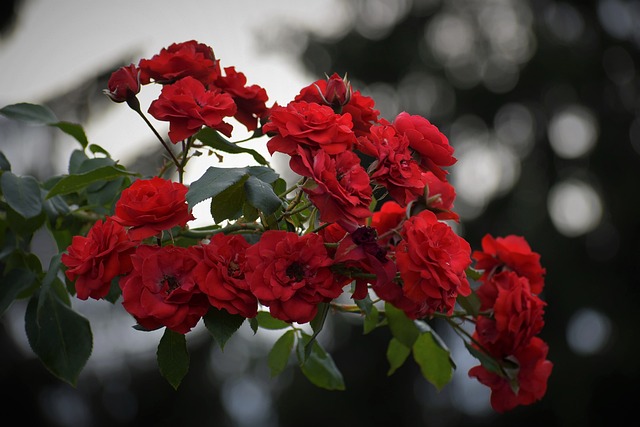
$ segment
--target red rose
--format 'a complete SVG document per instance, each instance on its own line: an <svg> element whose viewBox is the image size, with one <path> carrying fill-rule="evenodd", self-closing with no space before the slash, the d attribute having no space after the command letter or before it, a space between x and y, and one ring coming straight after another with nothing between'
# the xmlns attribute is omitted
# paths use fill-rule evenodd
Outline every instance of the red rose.
<svg viewBox="0 0 640 427"><path fill-rule="evenodd" d="M211 305L219 309L223 309L232 314L239 314L247 318L255 317L257 313L257 299L250 291L249 286L245 278L244 269L245 251L250 246L241 235L232 235L216 234L211 239L209 243L194 247L198 254L199 262L193 273L200 290L207 295Z"/></svg>
<svg viewBox="0 0 640 427"><path fill-rule="evenodd" d="M437 127L432 124L425 118L417 115L410 115L405 112L401 112L396 118L393 123L400 134L405 135L409 140L410 147L418 153L421 165L432 172L440 179L444 180L448 172L442 169L443 166L451 166L458 160L453 157L454 148L449 143L445 135L440 132Z"/></svg>
<svg viewBox="0 0 640 427"><path fill-rule="evenodd" d="M401 233L403 240L396 246L396 259L398 268L404 284L403 291L409 298L417 302L426 302L431 312L436 311L451 314L458 295L468 296L471 292L465 271L471 262L470 255L470 247L467 241L455 234L453 230L446 224L439 221L431 211L425 210L405 221Z"/></svg>
<svg viewBox="0 0 640 427"><path fill-rule="evenodd" d="M426 181L426 185L428 190L426 195L427 207L429 209L435 213L438 219L443 220L453 220L459 223L459 215L452 211L454 200L456 196L455 189L448 181L439 179L430 171L428 171L422 175Z"/></svg>
<svg viewBox="0 0 640 427"><path fill-rule="evenodd" d="M123 227L109 218L107 218L104 223L100 220L96 221L86 236L74 236L71 245L67 248L67 252L62 254L61 261L68 268L65 272L68 279L75 282L75 288L79 299L85 300L90 297L97 300L103 298L109 293L112 279L130 271L132 267L130 257L133 252L137 242L131 241Z"/></svg>
<svg viewBox="0 0 640 427"><path fill-rule="evenodd" d="M526 240L520 236L511 235L504 237L494 238L488 234L482 238L482 251L474 251L472 255L476 262L475 268L484 270L481 280L487 280L490 275L502 269L512 270L520 276L526 277L529 281L532 293L539 294L542 292L544 285L544 277L546 270L540 265L540 255L532 251Z"/></svg>
<svg viewBox="0 0 640 427"><path fill-rule="evenodd" d="M349 82L342 78L335 73L327 79L321 79L302 89L298 95L294 98L294 101L304 101L313 103L330 105L335 111L339 110L341 114L349 113L353 122L353 130L356 136L362 136L368 134L370 126L378 122L379 111L374 109L374 102L372 98L361 95L359 91L353 91Z"/></svg>
<svg viewBox="0 0 640 427"><path fill-rule="evenodd" d="M513 353L516 349L525 345L542 330L544 323L543 319L545 303L531 292L527 278L517 276L514 272L505 271L494 276L478 288L477 294L481 302L480 308L483 312L490 311L492 314L491 318L484 316L479 316L476 325L476 331L479 341L495 356L503 357Z"/></svg>
<svg viewBox="0 0 640 427"><path fill-rule="evenodd" d="M200 292L192 273L198 264L198 260L189 248L169 246L160 247L156 246L140 245L132 256L133 269L128 275L121 277L119 284L122 291L123 301L123 307L135 318L139 325L149 330L154 330L164 326L178 333L185 334L191 330L208 310L210 306L206 295Z"/></svg>
<svg viewBox="0 0 640 427"><path fill-rule="evenodd" d="M268 110L265 102L269 99L265 89L257 85L246 86L246 76L240 72L236 72L235 67L228 67L224 69L225 71L225 76L219 76L214 84L224 92L229 94L233 99L237 107L237 111L234 117L250 131L256 130L258 126L258 120L266 114Z"/></svg>
<svg viewBox="0 0 640 427"><path fill-rule="evenodd" d="M219 89L208 91L202 83L192 77L188 76L170 85L163 86L162 91L158 99L154 100L151 104L148 111L156 119L169 122L169 137L174 144L195 134L205 125L219 131L227 136L231 136L232 126L222 120L226 117L231 117L236 114L237 108L232 98L229 94L221 92Z"/></svg>
<svg viewBox="0 0 640 427"><path fill-rule="evenodd" d="M109 88L103 91L108 96L115 102L119 103L124 102L133 98L139 93L140 89L139 71L135 65L131 64L130 66L122 67L111 74L107 86Z"/></svg>
<svg viewBox="0 0 640 427"><path fill-rule="evenodd" d="M269 122L263 126L263 133L273 132L275 134L267 143L267 147L272 155L276 151L295 156L298 145L316 150L320 148L332 155L351 149L357 138L352 131L353 124L349 114L337 115L329 106L301 101L289 103L286 107L277 106L271 107Z"/></svg>
<svg viewBox="0 0 640 427"><path fill-rule="evenodd" d="M542 398L546 394L548 376L550 376L553 366L552 362L546 359L548 351L548 345L538 337L534 337L527 345L517 350L510 359L511 362L516 361L518 366L515 377L517 384L517 392L512 388L509 379L489 371L482 366L477 366L470 369L469 376L476 377L479 382L491 388L491 404L494 410L500 413L510 410L520 405L529 405Z"/></svg>
<svg viewBox="0 0 640 427"><path fill-rule="evenodd" d="M142 59L139 63L139 67L141 71L141 80L143 84L147 84L152 80L158 83L165 84L170 84L189 75L207 85L215 80L219 74L219 66L211 47L193 40L184 42L171 44L168 48L163 48L159 54L155 55L150 59Z"/></svg>
<svg viewBox="0 0 640 427"><path fill-rule="evenodd" d="M407 209L392 201L388 201L383 204L379 211L373 213L371 222L371 226L376 229L379 236L379 242L382 244L390 244L394 246L399 237L399 227L403 221L407 219ZM394 234L393 229L397 229Z"/></svg>
<svg viewBox="0 0 640 427"><path fill-rule="evenodd" d="M362 225L371 214L369 207L372 199L372 191L368 174L360 164L360 158L354 153L348 150L332 157L323 150L318 150L313 152L298 147L298 155L291 158L290 165L293 171L303 176L313 179L302 188L319 211L322 222L336 222L357 225Z"/></svg>
<svg viewBox="0 0 640 427"><path fill-rule="evenodd" d="M188 221L194 219L186 202L186 195L188 188L182 184L158 177L148 179L141 179L134 181L132 185L123 191L115 207L115 214L111 219L126 227L130 227L128 231L130 238L136 240L141 240L177 226L184 227Z"/></svg>
<svg viewBox="0 0 640 427"><path fill-rule="evenodd" d="M315 233L299 236L295 233L278 230L270 230L263 233L259 242L248 248L246 252L246 277L251 290L261 303L269 307L273 317L288 322L307 323L316 316L318 304L331 301L342 293L342 283L336 278L331 270L332 261L328 256L322 238Z"/></svg>
<svg viewBox="0 0 640 427"><path fill-rule="evenodd" d="M371 127L369 136L358 140L360 150L364 153L377 158L369 168L371 176L371 180L385 187L391 197L403 207L420 197L423 196L426 182L418 163L413 159L408 147L409 141L398 133L392 125L384 124Z"/></svg>

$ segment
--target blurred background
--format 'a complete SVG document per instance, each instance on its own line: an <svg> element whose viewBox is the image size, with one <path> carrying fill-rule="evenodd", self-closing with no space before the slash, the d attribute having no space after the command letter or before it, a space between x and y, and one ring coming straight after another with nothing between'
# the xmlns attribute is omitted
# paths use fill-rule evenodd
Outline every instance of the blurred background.
<svg viewBox="0 0 640 427"><path fill-rule="evenodd" d="M271 379L265 358L275 337L260 331L255 338L246 323L221 352L199 327L188 336L192 367L177 392L159 375L154 352L160 335L132 330L132 320L118 304L74 300L74 308L90 318L94 332L94 352L75 389L53 378L33 355L24 337L24 306L16 302L0 321L0 406L5 414L14 413L29 425L63 427L173 425L250 426L345 426L368 425L429 426L607 426L634 419L640 399L636 302L640 296L640 191L640 1L620 0L568 2L545 0L442 0L190 1L163 1L2 0L0 14L0 105L27 102L48 104L61 119L83 124L90 142L101 145L127 167L153 174L160 151L143 123L122 104L113 104L101 93L112 70L152 55L172 43L194 39L213 47L223 66L234 66L247 75L250 84L265 86L271 102L287 103L303 87L328 73L348 74L354 88L374 98L382 116L391 120L401 111L425 116L448 136L458 159L449 176L458 193L454 207L462 219L457 231L477 249L484 234L525 236L547 269L544 297L548 304L542 338L549 343L553 371L544 400L499 416L490 409L488 389L466 376L475 363L455 337L441 330L458 367L452 383L439 392L423 379L412 360L389 377L385 352L390 335L384 329L363 336L360 321L334 315L320 337L345 377L347 391L329 393L310 384L293 363L281 376ZM65 172L69 155L76 145L61 132L0 119L0 147L18 174L44 177ZM55 250L45 234L35 245L44 259Z"/></svg>

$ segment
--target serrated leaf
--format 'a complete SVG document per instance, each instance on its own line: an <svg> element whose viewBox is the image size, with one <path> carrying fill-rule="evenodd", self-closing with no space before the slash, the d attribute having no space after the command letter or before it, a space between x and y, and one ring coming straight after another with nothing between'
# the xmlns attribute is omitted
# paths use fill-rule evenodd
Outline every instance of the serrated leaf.
<svg viewBox="0 0 640 427"><path fill-rule="evenodd" d="M412 348L415 361L420 367L423 377L435 386L440 391L445 385L451 381L454 369L450 361L450 353L437 344L430 332L426 332L419 335Z"/></svg>
<svg viewBox="0 0 640 427"><path fill-rule="evenodd" d="M140 175L115 166L103 166L85 173L66 175L55 184L48 192L47 197L48 198L58 195L68 194L73 192L77 192L83 190L91 184L100 181L107 181L126 176L135 176Z"/></svg>
<svg viewBox="0 0 640 427"><path fill-rule="evenodd" d="M390 329L394 337L398 339L401 343L410 348L411 348L420 334L419 330L413 321L407 317L405 313L388 302L385 305L385 311L388 321Z"/></svg>
<svg viewBox="0 0 640 427"><path fill-rule="evenodd" d="M82 126L78 124L62 121L60 122L52 123L49 125L58 128L78 141L84 150L88 145L88 140L86 136L85 132Z"/></svg>
<svg viewBox="0 0 640 427"><path fill-rule="evenodd" d="M211 199L210 213L217 224L227 219L236 219L242 216L244 206L246 199L244 188L244 183L249 177L248 175L244 175L242 179L217 195Z"/></svg>
<svg viewBox="0 0 640 427"><path fill-rule="evenodd" d="M207 146L224 152L233 154L244 153L250 154L259 164L264 165L268 164L267 160L255 150L244 147L227 140L218 132L210 128L205 127L196 134L196 138L202 142Z"/></svg>
<svg viewBox="0 0 640 427"><path fill-rule="evenodd" d="M187 348L185 335L173 331L168 328L166 328L157 348L157 362L161 374L170 384L176 391L182 380L189 370L190 358Z"/></svg>
<svg viewBox="0 0 640 427"><path fill-rule="evenodd" d="M301 369L304 375L316 386L329 390L345 390L345 386L343 376L335 364L332 358L321 346L317 341L313 342L309 356L305 358L304 354L306 345L312 339L308 334L302 333L302 339L298 340L297 355Z"/></svg>
<svg viewBox="0 0 640 427"><path fill-rule="evenodd" d="M9 206L25 219L33 218L39 215L42 211L42 202L40 185L36 179L30 176L21 177L9 172L4 172L0 178L0 183L3 195Z"/></svg>
<svg viewBox="0 0 640 427"><path fill-rule="evenodd" d="M18 103L3 107L0 111L1 114L11 119L41 124L48 124L58 122L58 119L50 108L42 105L27 103Z"/></svg>
<svg viewBox="0 0 640 427"><path fill-rule="evenodd" d="M29 344L34 352L50 372L62 380L74 386L92 351L92 334L88 320L74 311L59 298L59 292L48 290L43 287L40 294L35 294L29 301L25 315L25 327ZM56 278L54 282L55 286L64 289L64 285Z"/></svg>
<svg viewBox="0 0 640 427"><path fill-rule="evenodd" d="M35 274L33 271L20 268L9 271L2 279L2 286L0 286L0 316L2 316L21 292L29 288L36 278Z"/></svg>
<svg viewBox="0 0 640 427"><path fill-rule="evenodd" d="M275 182L279 179L279 174L269 167L263 166L250 166L247 168L249 175L253 176L266 183L271 184Z"/></svg>
<svg viewBox="0 0 640 427"><path fill-rule="evenodd" d="M216 196L241 180L244 179L248 172L246 167L240 168L223 168L209 167L201 177L190 184L186 197L189 206L192 208L197 204L205 200Z"/></svg>
<svg viewBox="0 0 640 427"><path fill-rule="evenodd" d="M249 176L248 180L244 184L244 189L247 201L254 207L268 215L275 213L282 205L282 201L275 193L272 187L268 184L253 176Z"/></svg>
<svg viewBox="0 0 640 427"><path fill-rule="evenodd" d="M207 329L223 351L227 342L239 328L245 320L243 316L229 313L225 310L211 307L204 317L204 323Z"/></svg>
<svg viewBox="0 0 640 427"><path fill-rule="evenodd" d="M273 318L269 312L265 311L258 311L257 315L255 318L257 321L259 326L264 329L273 330L277 330L287 328L291 326L291 324L281 320Z"/></svg>
<svg viewBox="0 0 640 427"><path fill-rule="evenodd" d="M295 342L295 330L289 330L282 335L274 344L268 355L268 364L272 377L279 375L286 367Z"/></svg>
<svg viewBox="0 0 640 427"><path fill-rule="evenodd" d="M395 338L392 338L389 343L386 354L390 367L387 373L388 376L392 375L396 370L404 364L411 352L411 348L406 346L399 341Z"/></svg>

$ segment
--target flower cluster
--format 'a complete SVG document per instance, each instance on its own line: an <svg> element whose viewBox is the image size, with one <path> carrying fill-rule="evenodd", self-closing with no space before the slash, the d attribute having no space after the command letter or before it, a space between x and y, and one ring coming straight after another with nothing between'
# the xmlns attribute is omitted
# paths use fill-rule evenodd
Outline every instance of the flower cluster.
<svg viewBox="0 0 640 427"><path fill-rule="evenodd" d="M212 307L251 320L265 307L273 318L290 323L306 324L322 314L319 307L345 308L335 300L344 296L354 301L353 307L365 307L364 301L388 303L402 311L410 321L452 316L459 300L473 293L467 274L473 270L471 245L454 231L448 221L460 221L453 209L455 190L447 179L449 166L455 165L454 150L443 133L425 118L403 112L391 121L381 117L372 99L353 89L347 79L335 74L307 85L289 104L267 107L268 95L262 87L247 84L246 76L232 67L222 69L211 48L195 41L174 44L152 57L114 71L105 92L114 102L125 102L144 118L136 96L144 84L162 84L160 96L147 109L152 118L169 123L169 145L159 136L179 174L179 183L160 176L138 179L122 191L111 215L95 223L85 237L76 236L61 260L79 299L103 299L117 282L123 306L144 330L166 328L183 335L191 331ZM521 237L494 238L487 236L482 242L483 252L473 252L482 285L475 291L482 302L479 311L463 317L476 323L473 347L499 362L500 371L491 371L483 364L469 372L493 390L492 405L500 411L541 399L551 369L546 346L537 336L543 326L542 271L538 257ZM249 173L229 182L229 197L248 197L237 212L227 212L228 225L217 224L194 243L179 245L174 240L189 233L188 222L194 218L187 198L193 187L182 184L182 174L194 147L207 148L198 142L204 129L231 137L234 119L257 137L266 136L268 153L284 153L300 181L284 191L276 191L274 182ZM272 209L254 201L256 188L277 201ZM182 151L176 155L172 147L181 142ZM212 199L212 212L218 209Z"/></svg>

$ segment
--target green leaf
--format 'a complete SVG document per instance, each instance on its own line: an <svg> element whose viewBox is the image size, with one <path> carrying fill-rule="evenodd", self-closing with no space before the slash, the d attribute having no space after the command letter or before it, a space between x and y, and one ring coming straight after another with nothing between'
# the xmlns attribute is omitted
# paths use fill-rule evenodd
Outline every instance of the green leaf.
<svg viewBox="0 0 640 427"><path fill-rule="evenodd" d="M379 311L373 304L367 314L365 315L363 324L364 334L368 334L369 333L379 326Z"/></svg>
<svg viewBox="0 0 640 427"><path fill-rule="evenodd" d="M83 149L87 147L88 141L84 130L82 126L78 124L62 121L55 123L50 123L51 126L56 127L71 136L79 142Z"/></svg>
<svg viewBox="0 0 640 427"><path fill-rule="evenodd" d="M196 138L201 141L205 145L220 151L233 154L244 153L250 154L259 164L264 165L268 164L267 160L255 150L244 147L227 140L218 132L210 128L205 127L196 134Z"/></svg>
<svg viewBox="0 0 640 427"><path fill-rule="evenodd" d="M251 166L247 168L249 175L253 176L266 183L271 184L275 183L279 178L279 174L269 167L261 166Z"/></svg>
<svg viewBox="0 0 640 427"><path fill-rule="evenodd" d="M458 295L457 300L458 304L470 315L477 318L481 306L481 302L479 298L475 292L473 292L467 296Z"/></svg>
<svg viewBox="0 0 640 427"><path fill-rule="evenodd" d="M44 280L40 293L33 296L28 303L25 315L25 327L29 343L32 349L49 371L57 377L74 386L92 351L92 334L88 320L71 309L60 297L61 293L66 293L64 286L57 277L53 274L48 277L54 277L53 281L46 287Z"/></svg>
<svg viewBox="0 0 640 427"><path fill-rule="evenodd" d="M247 201L254 207L268 215L275 213L282 204L282 200L276 195L272 187L268 184L253 176L250 176L248 180L244 184L244 188Z"/></svg>
<svg viewBox="0 0 640 427"><path fill-rule="evenodd" d="M418 337L420 333L420 331L412 320L408 318L404 312L387 302L385 305L385 311L389 324L390 329L394 337L398 339L404 345L411 348Z"/></svg>
<svg viewBox="0 0 640 427"><path fill-rule="evenodd" d="M10 172L4 172L0 178L0 183L3 195L9 206L25 219L36 217L42 212L42 201L39 182L31 176L20 177Z"/></svg>
<svg viewBox="0 0 640 427"><path fill-rule="evenodd" d="M272 378L279 375L286 367L295 342L295 330L289 330L284 333L274 344L268 355L268 365L270 369Z"/></svg>
<svg viewBox="0 0 640 427"><path fill-rule="evenodd" d="M219 223L227 219L236 219L242 216L243 208L246 198L244 188L244 183L249 177L248 175L244 175L242 179L214 197L211 202L210 211L214 220Z"/></svg>
<svg viewBox="0 0 640 427"><path fill-rule="evenodd" d="M259 325L262 328L270 330L277 330L287 328L291 326L291 324L281 320L273 318L268 311L258 311L256 318Z"/></svg>
<svg viewBox="0 0 640 427"><path fill-rule="evenodd" d="M15 104L6 106L0 109L0 114L1 114L11 119L41 124L48 124L58 122L57 118L51 109L45 106L41 105L26 103Z"/></svg>
<svg viewBox="0 0 640 427"><path fill-rule="evenodd" d="M161 374L170 384L173 388L177 390L182 380L189 370L190 358L187 348L185 335L173 331L166 327L164 333L159 343L157 350L157 362Z"/></svg>
<svg viewBox="0 0 640 427"><path fill-rule="evenodd" d="M311 338L308 334L302 333L302 339L298 340L297 355L303 373L311 383L319 387L329 390L345 390L344 378L331 357L321 346L317 341L313 342L310 355L305 359L304 355L306 344L310 342Z"/></svg>
<svg viewBox="0 0 640 427"><path fill-rule="evenodd" d="M36 275L33 271L19 268L9 271L2 279L2 286L0 286L0 316L2 316L21 292L29 288L36 278Z"/></svg>
<svg viewBox="0 0 640 427"><path fill-rule="evenodd" d="M211 307L208 312L204 317L204 324L214 339L223 351L226 343L239 328L245 320L243 316L229 313L225 310Z"/></svg>
<svg viewBox="0 0 640 427"><path fill-rule="evenodd" d="M445 385L451 381L454 369L450 361L450 353L437 344L430 332L426 332L419 335L412 348L415 361L420 367L423 377L435 386L440 391Z"/></svg>
<svg viewBox="0 0 640 427"><path fill-rule="evenodd" d="M477 270L470 267L468 267L465 271L467 277L473 280L478 280L480 279L482 275L482 271Z"/></svg>
<svg viewBox="0 0 640 427"><path fill-rule="evenodd" d="M254 336L257 332L259 327L258 321L254 316L253 318L249 318L247 319L252 330L254 334Z"/></svg>
<svg viewBox="0 0 640 427"><path fill-rule="evenodd" d="M10 163L2 151L0 151L0 171L9 171L11 170L11 166Z"/></svg>
<svg viewBox="0 0 640 427"><path fill-rule="evenodd" d="M197 204L209 198L213 198L235 184L244 179L248 172L246 167L242 168L223 168L209 167L199 179L191 183L188 191L186 197L189 206L192 208Z"/></svg>
<svg viewBox="0 0 640 427"><path fill-rule="evenodd" d="M389 376L393 374L396 370L404 364L411 352L411 348L406 346L399 341L395 338L392 338L389 343L386 354L388 362L389 362L390 368L387 374Z"/></svg>
<svg viewBox="0 0 640 427"><path fill-rule="evenodd" d="M492 357L486 354L480 350L474 347L469 343L465 341L465 346L471 355L480 361L481 365L490 372L494 373L500 376L504 376L504 372L502 370L498 361Z"/></svg>
<svg viewBox="0 0 640 427"><path fill-rule="evenodd" d="M68 175L59 180L50 190L46 198L50 198L56 195L67 194L80 191L93 183L100 181L109 181L124 176L133 176L139 174L126 171L126 170L116 166L104 166L87 172L78 174Z"/></svg>
<svg viewBox="0 0 640 427"><path fill-rule="evenodd" d="M311 327L314 332L311 336L310 340L306 343L305 350L305 358L308 358L312 350L311 344L315 341L318 335L323 328L329 311L330 305L327 303L320 303L318 306L318 310L315 316L309 323Z"/></svg>

